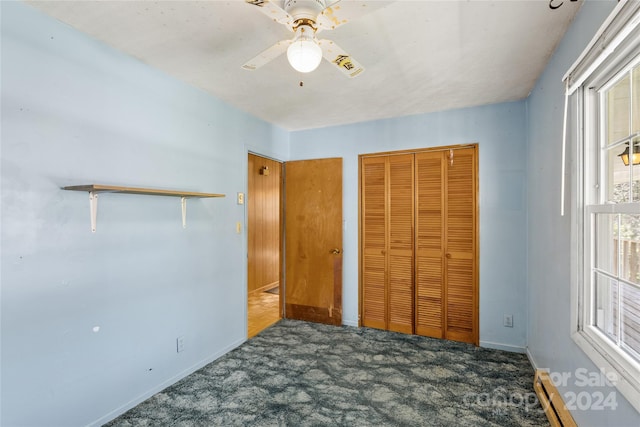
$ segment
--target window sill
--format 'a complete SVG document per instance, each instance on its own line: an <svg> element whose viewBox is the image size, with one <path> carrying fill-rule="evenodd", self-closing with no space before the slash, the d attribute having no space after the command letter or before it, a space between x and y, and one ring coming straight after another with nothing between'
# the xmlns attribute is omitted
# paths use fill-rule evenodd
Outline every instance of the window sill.
<svg viewBox="0 0 640 427"><path fill-rule="evenodd" d="M613 379L612 384L629 402L640 413L640 365L612 347L599 334L594 328L589 328L593 330L573 332L572 338L578 346L591 360L601 371L605 378Z"/></svg>

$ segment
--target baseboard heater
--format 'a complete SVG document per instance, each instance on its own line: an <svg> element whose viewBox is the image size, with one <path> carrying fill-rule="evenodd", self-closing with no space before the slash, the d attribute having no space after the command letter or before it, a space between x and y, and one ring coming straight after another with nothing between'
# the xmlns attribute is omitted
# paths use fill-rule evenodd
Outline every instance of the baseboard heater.
<svg viewBox="0 0 640 427"><path fill-rule="evenodd" d="M534 379L534 389L537 395L541 405L552 427L578 427L566 406L560 394L549 376L548 372L541 370L537 370Z"/></svg>

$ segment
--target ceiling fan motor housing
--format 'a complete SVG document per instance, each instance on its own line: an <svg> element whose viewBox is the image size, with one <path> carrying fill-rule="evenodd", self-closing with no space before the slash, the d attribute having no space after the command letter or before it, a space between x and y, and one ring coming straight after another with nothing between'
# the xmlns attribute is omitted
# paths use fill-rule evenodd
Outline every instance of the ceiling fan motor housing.
<svg viewBox="0 0 640 427"><path fill-rule="evenodd" d="M315 23L317 17L325 8L325 0L284 0L284 9L290 16L294 18L294 22L303 19L310 20Z"/></svg>

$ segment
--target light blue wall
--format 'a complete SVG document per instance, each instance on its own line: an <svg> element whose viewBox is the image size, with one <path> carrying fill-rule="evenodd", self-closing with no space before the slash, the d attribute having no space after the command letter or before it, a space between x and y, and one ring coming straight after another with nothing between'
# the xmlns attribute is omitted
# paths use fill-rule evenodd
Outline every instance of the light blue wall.
<svg viewBox="0 0 640 427"><path fill-rule="evenodd" d="M239 111L195 89L83 35L20 2L2 2L1 248L2 410L0 424L7 426L78 426L104 420L246 340L246 236L236 234L236 222L244 223L244 207L236 205L235 193L246 189L246 158L248 149L287 160L288 133ZM195 199L188 202L187 229L182 230L179 198L108 194L100 196L97 234L90 233L88 193L59 190L62 186L92 182L226 193L225 199ZM176 337L185 337L185 351L176 353Z"/></svg>
<svg viewBox="0 0 640 427"><path fill-rule="evenodd" d="M343 214L345 223L344 250L343 318L346 324L357 325L358 313L358 154L479 142L480 264L480 335L481 345L524 352L526 344L526 230L525 182L526 176L525 105L523 101L495 105L428 114L292 133L290 152L292 160L325 157L342 157L344 178L343 197ZM514 328L508 328L503 326L503 314L514 314Z"/></svg>
<svg viewBox="0 0 640 427"><path fill-rule="evenodd" d="M587 393L589 398L592 392L599 391L607 394L614 392L619 405L615 411L574 411L573 415L580 426L640 426L640 414L634 410L621 394L611 388L595 389L576 386L576 369L584 369L593 374L599 370L574 343L570 336L570 253L575 244L571 239L572 213L570 201L566 203L567 211L565 217L560 216L561 142L564 99L563 75L574 62L616 5L615 1L587 1L582 7L527 101L528 118L527 179L529 213L528 218L528 303L530 316L527 330L529 355L538 368L549 368L552 372L572 374L565 387L559 387L561 393ZM574 152L570 150L567 163L569 169L575 165ZM569 184L567 200L576 197ZM568 171L568 183L571 178Z"/></svg>
<svg viewBox="0 0 640 427"><path fill-rule="evenodd" d="M247 150L283 160L338 156L344 158L344 318L346 324L357 324L357 155L363 153L478 142L480 149L480 338L483 345L516 350L528 349L536 365L566 372L581 367L595 368L569 338L569 279L570 217L559 218L559 141L562 107L561 77L613 7L614 1L586 2L530 98L525 101L291 133L258 120L71 29L21 3L0 2L2 24L1 201L1 425L83 425L106 420L238 344L246 338L246 236L235 234L235 222L244 222L244 208L235 204L235 192L246 191ZM94 182L227 193L227 199L189 200L186 231L181 228L179 199L113 194L100 196L97 234L90 233L87 194L59 190L61 186ZM620 397L617 411L575 415L581 425L640 425L638 414ZM514 314L514 329L502 327L502 315ZM185 352L175 353L175 338L185 336Z"/></svg>

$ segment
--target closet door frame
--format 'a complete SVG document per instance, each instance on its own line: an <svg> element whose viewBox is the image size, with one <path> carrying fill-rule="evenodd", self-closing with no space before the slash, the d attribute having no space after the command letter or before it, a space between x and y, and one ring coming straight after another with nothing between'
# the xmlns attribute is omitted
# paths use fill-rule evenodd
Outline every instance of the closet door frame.
<svg viewBox="0 0 640 427"><path fill-rule="evenodd" d="M475 235L473 265L473 279L474 309L475 313L473 321L474 337L473 341L475 345L479 345L479 248L480 244L479 223L479 151L478 143L471 143L469 144L463 144L404 150L360 154L358 160L358 222L359 220L358 248L358 326L363 327L363 230L362 217L363 213L362 200L363 193L362 166L364 158L381 157L439 151L442 152L453 150L455 159L455 149L474 148L474 160L475 188L473 188L475 205L475 220L473 226ZM414 314L416 311L417 298L414 298Z"/></svg>

